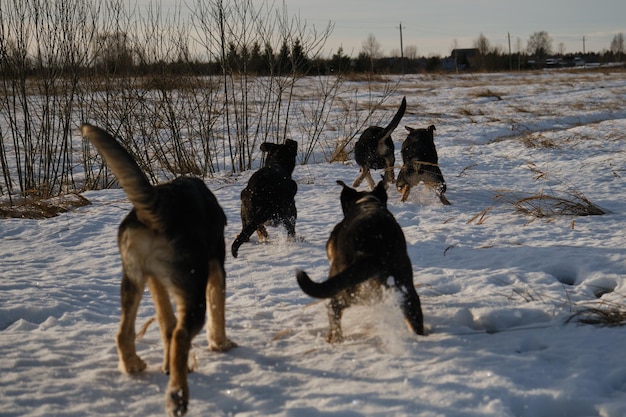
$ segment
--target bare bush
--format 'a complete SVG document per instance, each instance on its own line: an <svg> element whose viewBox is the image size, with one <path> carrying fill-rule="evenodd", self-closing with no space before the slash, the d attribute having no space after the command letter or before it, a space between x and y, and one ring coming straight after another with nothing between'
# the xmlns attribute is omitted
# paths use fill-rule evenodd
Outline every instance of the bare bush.
<svg viewBox="0 0 626 417"><path fill-rule="evenodd" d="M0 82L3 93L0 99L0 168L0 194L8 197L30 195L41 198L82 189L109 187L115 183L101 159L75 132L75 127L87 120L112 132L123 143L152 181L157 182L182 174L205 176L224 170L236 172L252 168L259 157L258 145L264 141L281 142L294 136L304 145L303 163L308 162L321 140L344 78L319 76L316 90L319 97L295 101L298 85L306 75L315 75L310 64L319 54L332 29L331 25L319 30L288 14L286 8L272 3L205 1L188 4L191 15L184 14L180 5L166 13L155 3L150 3L143 9L129 8L123 0L108 1L72 0L61 2L7 0L0 3ZM295 118L307 120L307 130L290 130Z"/></svg>

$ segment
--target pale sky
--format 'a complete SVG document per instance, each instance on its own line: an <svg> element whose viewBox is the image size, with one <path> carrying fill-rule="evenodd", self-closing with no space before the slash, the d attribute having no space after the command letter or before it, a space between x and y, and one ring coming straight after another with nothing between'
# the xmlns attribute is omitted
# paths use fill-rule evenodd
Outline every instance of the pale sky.
<svg viewBox="0 0 626 417"><path fill-rule="evenodd" d="M363 43L370 33L374 35L385 53L400 49L400 23L402 28L404 46L413 45L417 47L419 56L439 55L448 56L455 42L461 48L470 48L482 32L492 46L500 45L508 52L507 34L510 33L512 51L516 53L518 37L524 49L531 34L545 30L553 39L553 46L556 51L560 43L564 44L566 53L583 51L583 36L586 51L601 51L609 48L614 35L620 32L626 33L626 0L394 0L284 0L290 13L297 13L310 24L321 26L331 20L336 25L327 44L328 49L335 50L341 45L348 54L356 55L361 51Z"/></svg>
<svg viewBox="0 0 626 417"><path fill-rule="evenodd" d="M335 25L323 51L328 57L341 46L346 54L356 56L361 51L364 42L370 34L374 35L385 55L389 55L394 50L400 51L400 24L402 25L403 43L405 49L410 46L417 47L418 56L448 56L453 47L470 48L481 33L489 40L491 46L499 46L508 53L507 33L511 35L511 52L517 52L520 45L525 50L528 39L534 32L545 31L552 37L555 53L563 43L565 53L583 52L583 45L587 52L599 52L609 48L614 35L621 32L626 34L626 0L392 0L275 0L275 5L285 4L290 15L298 15L309 26L323 28L330 22ZM164 7L182 2L181 0L160 0ZM194 2L182 0L184 5Z"/></svg>

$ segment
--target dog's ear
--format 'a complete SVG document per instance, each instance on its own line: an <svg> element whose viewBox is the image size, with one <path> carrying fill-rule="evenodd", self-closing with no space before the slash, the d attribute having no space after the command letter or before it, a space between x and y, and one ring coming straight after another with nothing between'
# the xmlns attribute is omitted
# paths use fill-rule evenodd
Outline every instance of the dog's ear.
<svg viewBox="0 0 626 417"><path fill-rule="evenodd" d="M269 152L276 149L278 145L270 142L265 142L260 145L260 150L263 152Z"/></svg>
<svg viewBox="0 0 626 417"><path fill-rule="evenodd" d="M436 130L435 125L430 125L428 128L428 129L431 133Z"/></svg>
<svg viewBox="0 0 626 417"><path fill-rule="evenodd" d="M409 127L410 126L405 126L405 129L409 132L411 133L412 132L416 130L416 129Z"/></svg>
<svg viewBox="0 0 626 417"><path fill-rule="evenodd" d="M357 200L359 196L359 192L354 189L349 187L342 181L338 180L337 183L338 185L342 186L342 191L340 196L340 200L342 209L344 216L354 204L356 200Z"/></svg>
<svg viewBox="0 0 626 417"><path fill-rule="evenodd" d="M387 204L388 197L386 189L386 185L384 181L380 181L371 193L373 195L380 200L382 204L383 204L386 208Z"/></svg>
<svg viewBox="0 0 626 417"><path fill-rule="evenodd" d="M298 142L290 139L286 139L285 144L290 150L297 152Z"/></svg>

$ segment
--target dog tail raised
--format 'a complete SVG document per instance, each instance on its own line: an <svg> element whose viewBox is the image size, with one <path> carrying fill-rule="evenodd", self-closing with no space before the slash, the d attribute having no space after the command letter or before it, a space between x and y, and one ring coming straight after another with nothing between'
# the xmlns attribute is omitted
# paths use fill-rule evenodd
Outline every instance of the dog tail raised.
<svg viewBox="0 0 626 417"><path fill-rule="evenodd" d="M406 102L406 97L404 97L399 108L392 120L384 129L382 137L385 139L395 130L402 118L406 110L407 103Z"/></svg>
<svg viewBox="0 0 626 417"><path fill-rule="evenodd" d="M81 127L81 134L94 145L116 177L134 207L141 222L154 229L161 229L157 208L158 196L155 190L130 154L126 150L123 146L106 131L98 127L84 123Z"/></svg>
<svg viewBox="0 0 626 417"><path fill-rule="evenodd" d="M351 287L359 284L369 279L386 275L386 271L382 270L379 262L373 257L360 259L336 275L328 278L326 281L318 283L311 280L306 272L299 270L295 273L299 285L303 292L314 298L330 298L342 291Z"/></svg>

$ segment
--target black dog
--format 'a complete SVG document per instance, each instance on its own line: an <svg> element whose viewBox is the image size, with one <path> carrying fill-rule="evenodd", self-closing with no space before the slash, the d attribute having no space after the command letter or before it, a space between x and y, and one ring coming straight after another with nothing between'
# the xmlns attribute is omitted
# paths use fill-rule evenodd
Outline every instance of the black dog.
<svg viewBox="0 0 626 417"><path fill-rule="evenodd" d="M395 129L404 115L406 108L406 98L403 98L400 107L392 120L388 126L384 128L377 126L370 126L362 133L355 145L354 151L355 155L355 159L360 168L361 175L353 182L353 187L358 187L361 183L363 179L366 179L371 189L374 189L375 184L370 172L371 169L385 169L383 178L386 183L391 183L395 182L394 169L395 158L394 153L395 149L391 134Z"/></svg>
<svg viewBox="0 0 626 417"><path fill-rule="evenodd" d="M122 186L133 206L132 210L122 222L118 231L118 242L123 268L121 291L121 321L116 340L120 370L126 373L136 373L145 369L146 364L135 352L135 320L146 282L153 297L164 346L164 358L162 370L170 375L166 398L166 410L171 417L186 414L189 397L187 378L189 352L193 337L199 333L204 323L208 304L209 320L207 335L210 350L224 351L236 345L225 336L225 253L224 232L226 217L215 197L200 179L184 177L153 187L128 152L108 133L95 126L84 124L80 130L98 150ZM176 302L176 316L173 310L170 297Z"/></svg>
<svg viewBox="0 0 626 417"><path fill-rule="evenodd" d="M342 341L341 319L343 310L355 302L364 302L381 296L381 286L392 286L402 293L402 309L408 325L417 334L424 335L423 317L419 298L414 286L412 265L407 251L405 238L401 228L386 206L387 198L384 182L380 181L372 192L359 192L338 181L342 185L341 202L344 218L333 230L326 245L327 254L331 265L328 280L322 283L314 283L304 271L297 271L297 279L302 291L315 298L331 298L328 308L329 328L327 339L330 343Z"/></svg>
<svg viewBox="0 0 626 417"><path fill-rule="evenodd" d="M416 185L422 180L426 186L434 188L441 202L445 205L451 205L444 194L446 190L446 183L438 164L438 157L434 142L434 136L435 126L431 125L426 129L414 129L407 126L409 133L402 145L401 151L403 160L403 165L399 173L396 184L398 191L402 194L401 201L406 201L409 195L411 187Z"/></svg>
<svg viewBox="0 0 626 417"><path fill-rule="evenodd" d="M256 230L260 240L267 239L268 235L265 224L276 226L282 223L287 230L289 238L294 238L297 213L294 199L297 191L297 183L291 178L295 165L295 160L297 152L297 142L287 138L285 144L275 144L266 142L261 145L260 150L267 153L265 165L252 175L246 187L241 193L241 210L242 230L233 243L231 249L233 257L237 258L239 246L248 241L251 236Z"/></svg>

